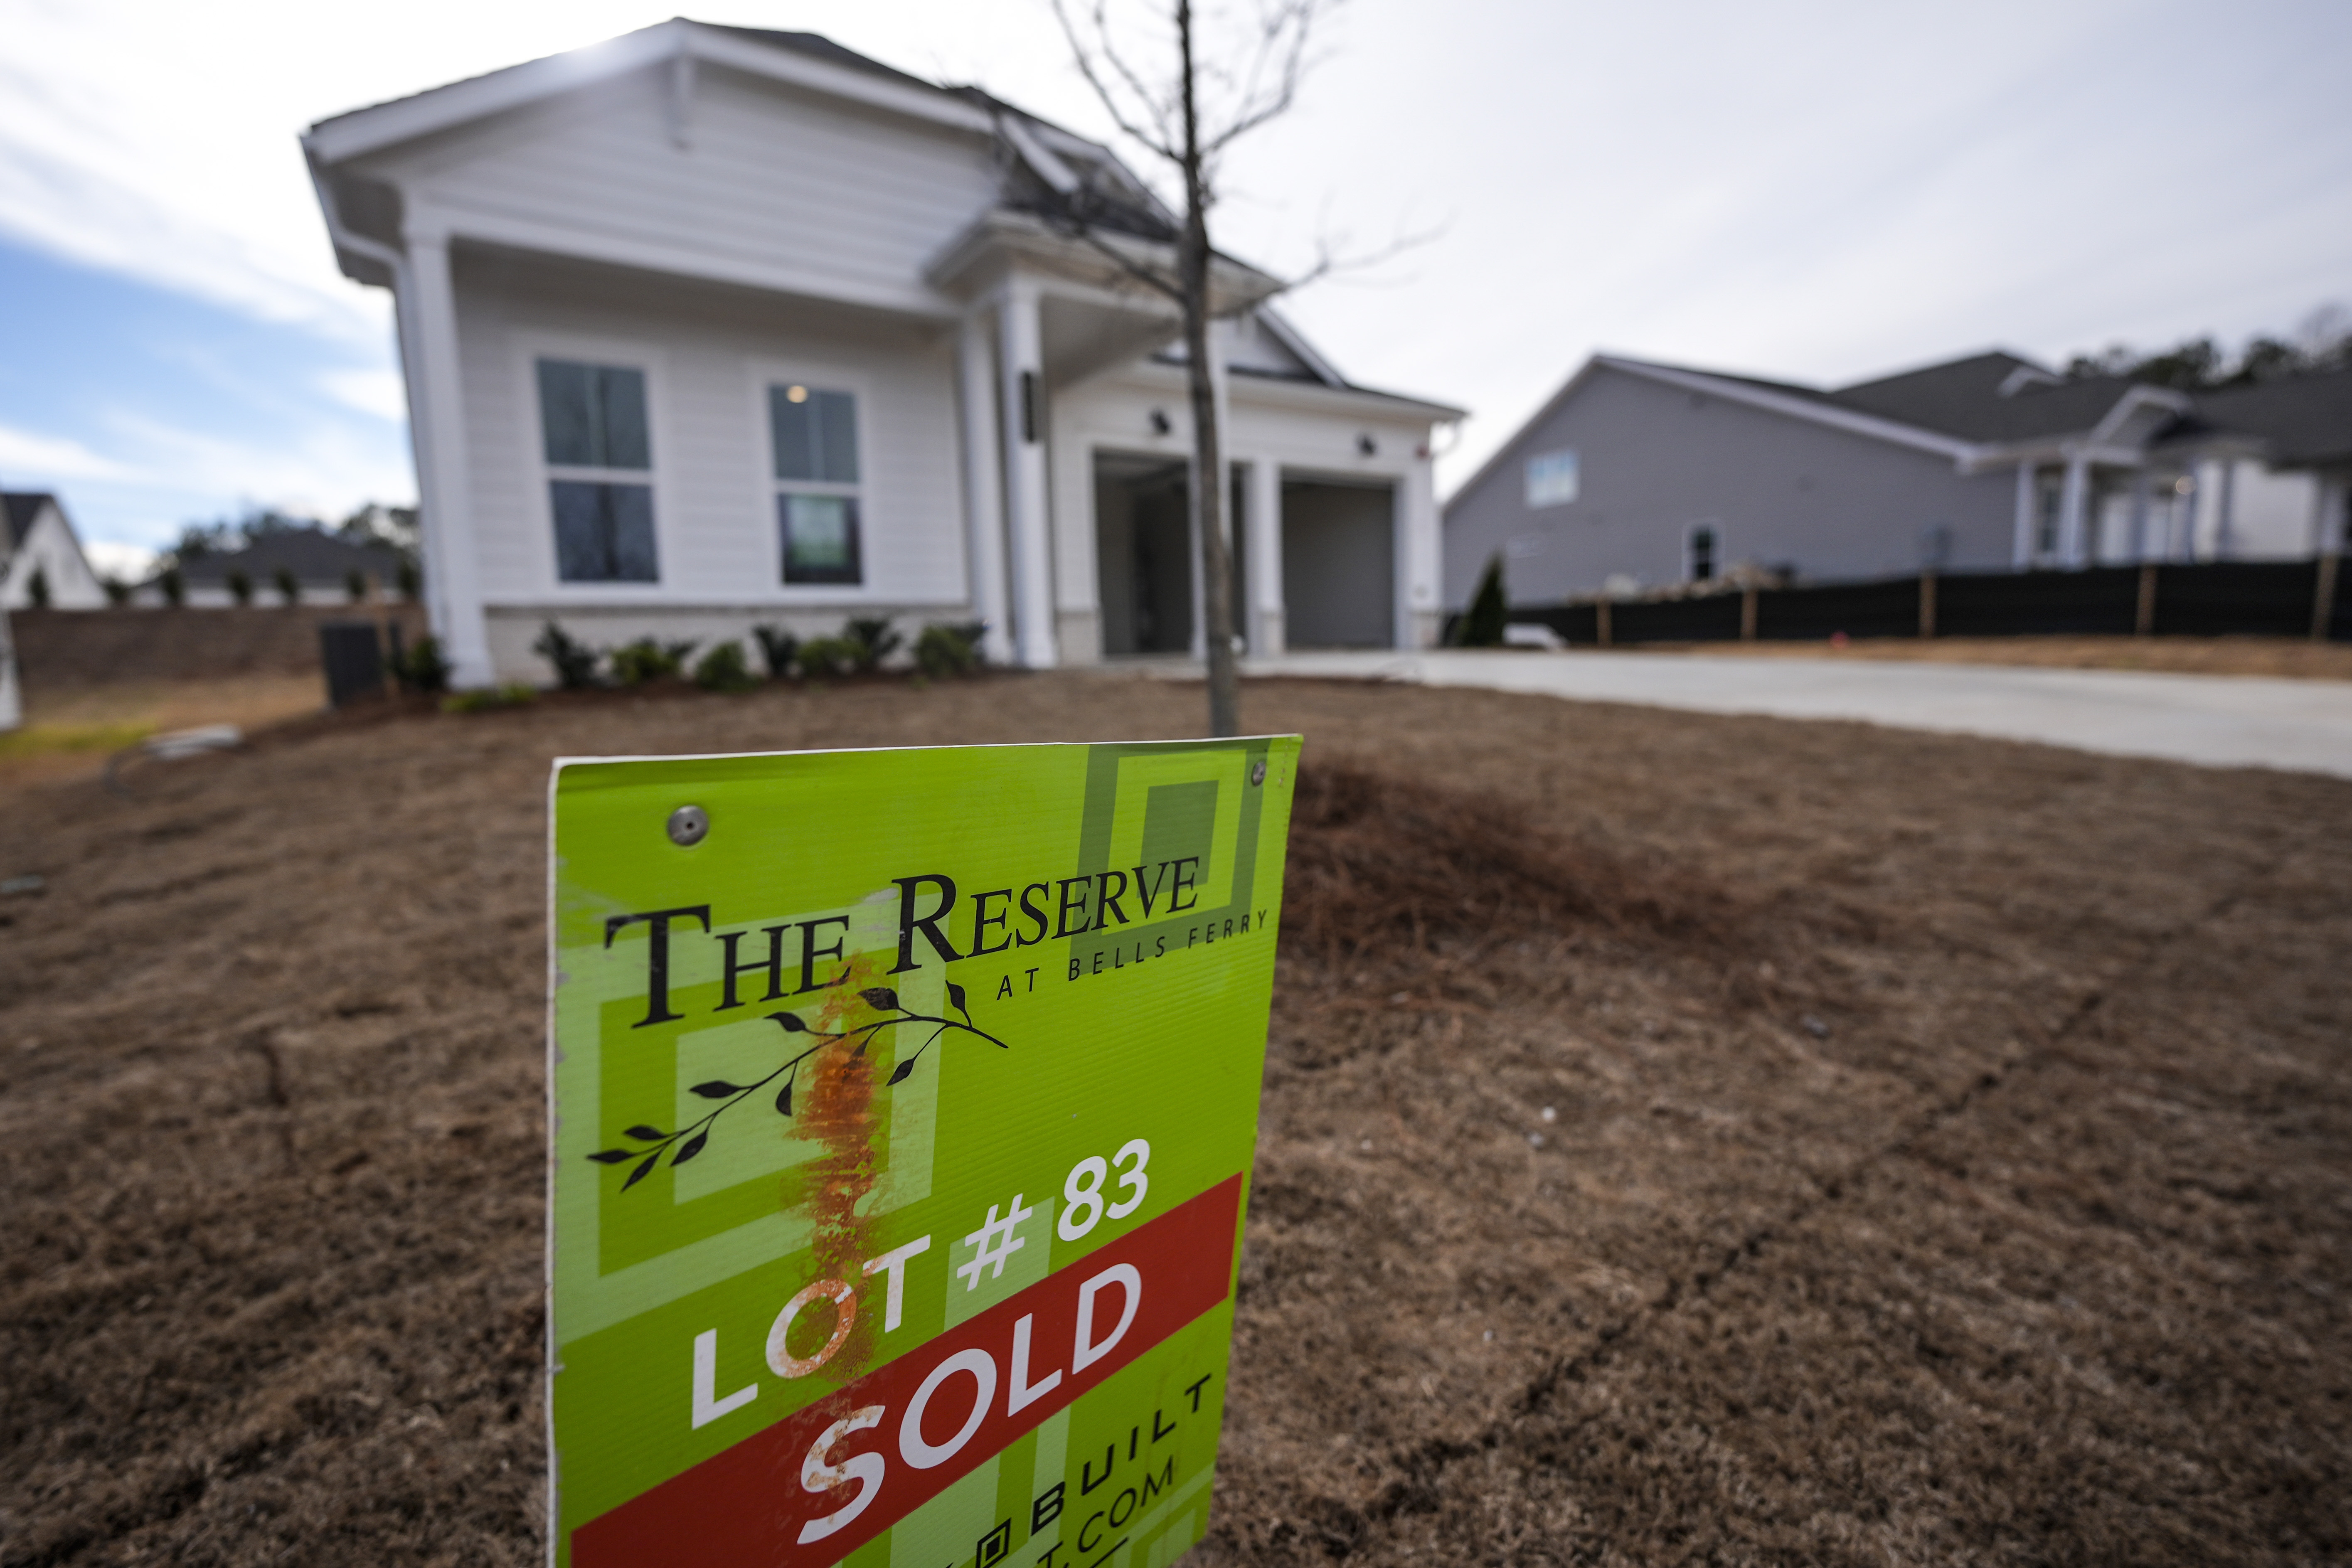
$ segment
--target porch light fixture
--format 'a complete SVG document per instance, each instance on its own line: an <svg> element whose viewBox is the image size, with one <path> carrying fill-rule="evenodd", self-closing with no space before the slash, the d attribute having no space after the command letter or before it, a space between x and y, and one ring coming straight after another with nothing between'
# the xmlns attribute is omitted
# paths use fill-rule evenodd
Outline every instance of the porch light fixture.
<svg viewBox="0 0 2352 1568"><path fill-rule="evenodd" d="M786 393L787 400L793 404L806 403L809 395L809 389L804 385L794 384L789 387Z"/></svg>
<svg viewBox="0 0 2352 1568"><path fill-rule="evenodd" d="M1360 434L1357 439L1357 450L1360 456L1369 458L1376 455L1378 449L1376 440L1370 434Z"/></svg>
<svg viewBox="0 0 2352 1568"><path fill-rule="evenodd" d="M1150 426L1154 435L1163 437L1169 435L1172 427L1170 420L1164 411L1155 408L1150 412L1149 420Z"/></svg>

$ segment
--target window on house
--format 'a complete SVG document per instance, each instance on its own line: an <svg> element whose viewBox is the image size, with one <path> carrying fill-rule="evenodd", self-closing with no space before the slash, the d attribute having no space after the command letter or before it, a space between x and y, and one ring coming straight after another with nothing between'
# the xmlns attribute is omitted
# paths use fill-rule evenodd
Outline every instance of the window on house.
<svg viewBox="0 0 2352 1568"><path fill-rule="evenodd" d="M1709 582L1717 575L1717 537L1716 529L1708 524L1692 527L1688 535L1688 574L1692 582Z"/></svg>
<svg viewBox="0 0 2352 1568"><path fill-rule="evenodd" d="M856 401L854 394L796 384L769 387L769 405L783 583L790 584L859 584L862 580L860 526L861 495Z"/></svg>
<svg viewBox="0 0 2352 1568"><path fill-rule="evenodd" d="M1578 498L1580 487L1578 453L1571 448L1536 456L1527 460L1525 477L1525 498L1528 508L1538 509L1573 503Z"/></svg>
<svg viewBox="0 0 2352 1568"><path fill-rule="evenodd" d="M2063 508L2063 485L2045 479L2039 484L2035 551L2037 557L2043 559L2055 558L2059 549L2060 524Z"/></svg>
<svg viewBox="0 0 2352 1568"><path fill-rule="evenodd" d="M651 456L645 373L635 368L542 359L537 362L544 454L549 471L559 580L565 582L657 582L659 575L654 521Z"/></svg>

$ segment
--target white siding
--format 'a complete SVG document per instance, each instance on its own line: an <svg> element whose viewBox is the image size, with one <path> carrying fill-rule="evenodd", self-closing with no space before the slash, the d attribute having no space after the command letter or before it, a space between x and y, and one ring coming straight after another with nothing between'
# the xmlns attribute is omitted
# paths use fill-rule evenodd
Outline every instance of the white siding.
<svg viewBox="0 0 2352 1568"><path fill-rule="evenodd" d="M782 267L805 275L814 288L863 298L878 282L922 293L921 267L995 200L991 152L982 139L705 66L694 97L689 143L679 147L668 132L667 68L641 71L557 97L359 166L402 184L413 216L449 218L463 236L469 213L634 245L674 247L685 240L697 252L753 268Z"/></svg>
<svg viewBox="0 0 2352 1568"><path fill-rule="evenodd" d="M607 269L460 253L458 300L474 529L487 605L961 605L968 601L951 340L942 331L672 279L653 281ZM560 584L556 578L531 363L540 352L646 365L649 379L661 581L656 585ZM865 460L861 526L866 582L858 586L785 586L781 581L763 393L770 371L828 379L856 389Z"/></svg>

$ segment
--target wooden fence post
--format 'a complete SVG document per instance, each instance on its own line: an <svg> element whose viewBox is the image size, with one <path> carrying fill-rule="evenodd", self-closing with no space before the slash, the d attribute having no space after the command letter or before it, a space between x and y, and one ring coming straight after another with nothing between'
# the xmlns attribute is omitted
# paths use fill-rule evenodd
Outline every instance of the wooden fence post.
<svg viewBox="0 0 2352 1568"><path fill-rule="evenodd" d="M2158 563L2145 561L2141 565L2135 616L2135 636L2147 637L2153 635L2158 587Z"/></svg>
<svg viewBox="0 0 2352 1568"><path fill-rule="evenodd" d="M1743 586L1740 617L1740 640L1753 642L1757 637L1759 591L1752 583Z"/></svg>
<svg viewBox="0 0 2352 1568"><path fill-rule="evenodd" d="M1918 637L1932 638L1937 635L1937 576L1933 571L1922 572L1919 583L1918 615Z"/></svg>
<svg viewBox="0 0 2352 1568"><path fill-rule="evenodd" d="M2331 630L2340 557L2338 553L2331 551L2321 555L2318 561L2310 637L2314 640L2324 641L2328 639Z"/></svg>
<svg viewBox="0 0 2352 1568"><path fill-rule="evenodd" d="M1597 644L1605 649L1612 646L1611 612L1611 601L1604 596L1596 602Z"/></svg>

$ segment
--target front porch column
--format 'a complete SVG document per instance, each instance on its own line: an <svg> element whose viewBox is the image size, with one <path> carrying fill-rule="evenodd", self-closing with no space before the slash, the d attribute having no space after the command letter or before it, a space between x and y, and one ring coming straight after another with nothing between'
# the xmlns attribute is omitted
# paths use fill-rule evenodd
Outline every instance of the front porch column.
<svg viewBox="0 0 2352 1568"><path fill-rule="evenodd" d="M2136 563L2146 562L2156 552L2151 549L2148 536L2152 508L2152 477L2148 468L2144 466L2134 470L2130 509L2128 558Z"/></svg>
<svg viewBox="0 0 2352 1568"><path fill-rule="evenodd" d="M423 417L412 434L419 469L420 530L430 624L451 667L451 684L462 689L488 687L496 679L488 650L470 508L469 470L448 237L442 234L412 233L405 236L413 298L402 304L414 310L418 363L411 370L411 386L424 391Z"/></svg>
<svg viewBox="0 0 2352 1568"><path fill-rule="evenodd" d="M2085 566L2085 519L2089 485L2089 466L2087 458L2078 455L2068 458L2062 495L2059 552L2063 564L2071 569Z"/></svg>
<svg viewBox="0 0 2352 1568"><path fill-rule="evenodd" d="M2037 469L2031 461L2020 463L2017 472L2013 531L2012 569L2019 571L2026 570L2034 565L2036 533Z"/></svg>
<svg viewBox="0 0 2352 1568"><path fill-rule="evenodd" d="M1044 441L1046 416L1038 296L1034 286L1016 278L1009 281L999 300L999 357L1003 416L1004 487L1009 520L1010 569L1014 647L1018 663L1032 668L1052 668L1056 662L1047 509L1047 463Z"/></svg>
<svg viewBox="0 0 2352 1568"><path fill-rule="evenodd" d="M1014 643L1008 625L1004 536L992 350L985 317L975 310L961 321L958 345L971 595L974 614L987 625L981 647L989 663L1006 664L1014 657Z"/></svg>
<svg viewBox="0 0 2352 1568"><path fill-rule="evenodd" d="M1286 650L1286 604L1283 580L1281 485L1280 465L1270 457L1261 456L1252 459L1249 469L1247 549L1250 556L1247 578L1253 606L1245 620L1249 631L1251 653L1262 656L1281 654Z"/></svg>

